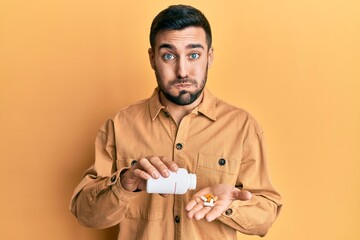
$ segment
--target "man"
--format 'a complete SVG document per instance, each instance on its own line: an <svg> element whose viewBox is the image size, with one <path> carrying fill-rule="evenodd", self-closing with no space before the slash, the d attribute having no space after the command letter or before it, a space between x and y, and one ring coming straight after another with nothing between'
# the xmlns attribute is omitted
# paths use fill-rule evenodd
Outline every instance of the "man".
<svg viewBox="0 0 360 240"><path fill-rule="evenodd" d="M245 111L227 104L216 98L205 88L208 70L214 58L210 25L204 15L192 6L176 5L165 9L156 16L151 25L149 59L156 76L158 86L150 98L123 109L104 123L97 136L95 163L87 171L83 180L75 190L70 207L82 225L95 228L105 228L119 224L119 239L236 239L236 230L248 234L265 235L277 216L281 205L280 196L271 184L268 173L262 131L254 119ZM195 191L189 191L183 195L171 195L147 194L146 189L146 180L150 178L168 177L170 171L176 172L179 167L186 168L189 172L197 174L197 186ZM199 198L209 193L218 196L215 206L207 208Z"/></svg>

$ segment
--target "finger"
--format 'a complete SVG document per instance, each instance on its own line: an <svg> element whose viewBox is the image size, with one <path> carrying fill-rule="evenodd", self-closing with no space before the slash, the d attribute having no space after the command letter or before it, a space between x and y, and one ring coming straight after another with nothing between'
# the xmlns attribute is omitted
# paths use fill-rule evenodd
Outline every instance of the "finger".
<svg viewBox="0 0 360 240"><path fill-rule="evenodd" d="M154 156L155 157L150 157L149 160L150 164L155 168L157 172L161 174L162 176L166 178L167 177L170 175L168 167L163 161L163 160L158 157Z"/></svg>
<svg viewBox="0 0 360 240"><path fill-rule="evenodd" d="M244 201L250 200L252 198L252 194L249 191L245 190L239 190L241 191L237 192L236 199Z"/></svg>
<svg viewBox="0 0 360 240"><path fill-rule="evenodd" d="M175 162L170 160L169 159L165 157L161 157L162 162L166 165L168 169L174 172L176 172L178 169L179 168Z"/></svg>
<svg viewBox="0 0 360 240"><path fill-rule="evenodd" d="M197 220L200 220L204 218L212 209L212 207L206 206L204 206L204 207L195 213L193 217Z"/></svg>
<svg viewBox="0 0 360 240"><path fill-rule="evenodd" d="M210 222L214 220L220 216L222 215L222 214L225 210L223 206L219 205L215 205L215 207L213 207L205 217L206 221Z"/></svg>
<svg viewBox="0 0 360 240"><path fill-rule="evenodd" d="M201 211L204 207L202 203L198 203L200 204L197 204L190 209L187 215L191 220L194 217L197 212Z"/></svg>
<svg viewBox="0 0 360 240"><path fill-rule="evenodd" d="M147 180L151 178L152 176L150 175L146 172L138 168L133 171L133 175L137 178L144 179L142 180Z"/></svg>
<svg viewBox="0 0 360 240"><path fill-rule="evenodd" d="M186 205L185 209L186 211L190 211L198 204L203 205L203 201L204 202L200 197L208 193L209 193L209 188L205 188L201 190L200 190L193 196L191 201Z"/></svg>
<svg viewBox="0 0 360 240"><path fill-rule="evenodd" d="M191 211L197 204L202 202L202 200L200 198L196 198L192 200L186 205L185 210L187 211Z"/></svg>
<svg viewBox="0 0 360 240"><path fill-rule="evenodd" d="M160 175L158 171L157 170L147 158L141 158L135 166L141 171L145 171L147 174L156 179L160 177ZM147 179L142 177L146 176L146 174L142 173L138 173L139 175L137 176L144 178L142 179Z"/></svg>
<svg viewBox="0 0 360 240"><path fill-rule="evenodd" d="M207 188L204 188L196 192L192 198L193 199L197 199L197 198L201 200L200 197L206 195L213 192L211 190L209 187L205 187Z"/></svg>
<svg viewBox="0 0 360 240"><path fill-rule="evenodd" d="M191 211L197 204L198 203L194 200L192 200L186 205L185 210L187 211Z"/></svg>

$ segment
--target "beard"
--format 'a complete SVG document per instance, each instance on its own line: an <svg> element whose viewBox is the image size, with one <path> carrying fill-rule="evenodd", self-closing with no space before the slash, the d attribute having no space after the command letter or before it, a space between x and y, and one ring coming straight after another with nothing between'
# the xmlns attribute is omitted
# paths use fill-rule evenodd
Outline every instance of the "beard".
<svg viewBox="0 0 360 240"><path fill-rule="evenodd" d="M188 78L178 78L171 81L166 85L163 82L157 70L155 68L155 73L159 89L169 101L182 106L189 105L196 101L203 91L205 87L207 79L207 67L205 71L204 77L200 83L200 86L199 84L196 80ZM176 95L172 94L168 91L172 86L177 84L191 84L195 86L196 90L194 91L182 90Z"/></svg>

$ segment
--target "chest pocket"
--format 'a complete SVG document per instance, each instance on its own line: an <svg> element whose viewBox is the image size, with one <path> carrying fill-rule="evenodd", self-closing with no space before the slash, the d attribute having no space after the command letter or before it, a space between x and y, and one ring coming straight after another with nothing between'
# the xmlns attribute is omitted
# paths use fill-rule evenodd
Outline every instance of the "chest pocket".
<svg viewBox="0 0 360 240"><path fill-rule="evenodd" d="M239 173L240 165L241 161L240 159L230 158L226 156L218 156L200 153L199 152L197 163L197 167L196 171L197 177L197 190L218 184L227 184L235 186L237 177Z"/></svg>

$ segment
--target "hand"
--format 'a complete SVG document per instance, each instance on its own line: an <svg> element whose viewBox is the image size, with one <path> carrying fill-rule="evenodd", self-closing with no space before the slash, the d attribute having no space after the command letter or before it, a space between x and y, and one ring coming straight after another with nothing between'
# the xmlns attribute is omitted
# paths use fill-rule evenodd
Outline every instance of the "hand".
<svg viewBox="0 0 360 240"><path fill-rule="evenodd" d="M252 196L250 192L245 190L241 190L230 185L223 184L219 184L214 186L205 188L197 192L193 197L191 201L187 204L185 208L188 212L187 216L191 219L194 218L198 220L205 218L209 223L217 218L228 209L229 205L235 200L241 200L243 201L250 200ZM203 205L203 201L199 197L210 193L215 196L218 196L218 200L214 202L214 207L207 207Z"/></svg>
<svg viewBox="0 0 360 240"><path fill-rule="evenodd" d="M132 192L138 189L142 190L146 190L146 180L152 177L156 179L160 177L160 175L166 178L170 175L169 171L177 171L178 167L176 163L167 159L166 157L157 157L155 156L153 157L142 158L135 163L131 168L121 174L121 183L124 189Z"/></svg>

